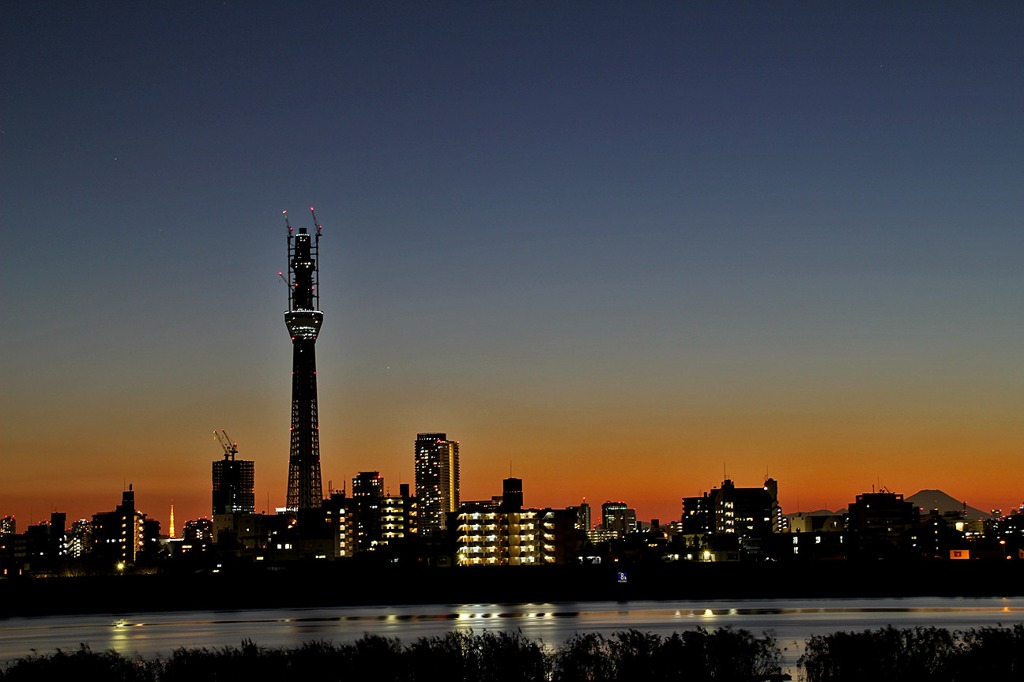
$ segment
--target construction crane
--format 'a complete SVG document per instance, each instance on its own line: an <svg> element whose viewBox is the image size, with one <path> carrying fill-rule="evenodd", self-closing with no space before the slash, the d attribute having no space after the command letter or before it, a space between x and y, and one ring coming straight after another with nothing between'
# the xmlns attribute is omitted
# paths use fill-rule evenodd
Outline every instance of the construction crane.
<svg viewBox="0 0 1024 682"><path fill-rule="evenodd" d="M235 460L234 459L237 452L237 443L232 442L224 429L219 431L215 430L214 432L215 438L223 448L225 455L225 459Z"/></svg>

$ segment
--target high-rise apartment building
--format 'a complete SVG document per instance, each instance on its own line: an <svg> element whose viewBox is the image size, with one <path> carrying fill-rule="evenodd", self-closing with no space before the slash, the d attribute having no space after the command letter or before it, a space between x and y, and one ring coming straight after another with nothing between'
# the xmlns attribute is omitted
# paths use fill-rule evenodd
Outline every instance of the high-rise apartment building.
<svg viewBox="0 0 1024 682"><path fill-rule="evenodd" d="M411 496L408 484L400 484L400 493L397 497L389 494L381 499L381 522L380 527L382 544L387 544L407 538L418 532L417 517L418 510L416 500Z"/></svg>
<svg viewBox="0 0 1024 682"><path fill-rule="evenodd" d="M458 565L538 565L567 563L575 551L575 527L577 519L576 511L571 509L521 509L513 511L504 510L499 506L467 503L453 516L455 523L456 561Z"/></svg>
<svg viewBox="0 0 1024 682"><path fill-rule="evenodd" d="M461 504L456 514L451 515L456 546L456 561L458 565L536 565L568 563L577 553L579 534L577 530L578 512L576 508L562 509L531 509L522 507L523 487L521 478L508 478L503 481L503 495L488 502L468 502Z"/></svg>
<svg viewBox="0 0 1024 682"><path fill-rule="evenodd" d="M92 516L91 539L91 551L94 556L113 563L121 562L129 564L135 563L137 555L142 551L145 545L144 524L147 516L136 509L133 489L130 483L128 490L122 492L122 503L112 512L97 513Z"/></svg>
<svg viewBox="0 0 1024 682"><path fill-rule="evenodd" d="M628 507L625 502L615 501L606 501L602 506L602 526L604 531L613 533L615 537L623 537L637 529L637 521L635 509Z"/></svg>
<svg viewBox="0 0 1024 682"><path fill-rule="evenodd" d="M352 499L349 508L355 512L355 533L356 551L374 550L381 541L381 502L384 495L384 480L378 471L361 471L352 480Z"/></svg>
<svg viewBox="0 0 1024 682"><path fill-rule="evenodd" d="M91 535L91 523L85 519L80 519L72 522L70 531L67 537L67 553L70 559L81 559L88 551L90 545Z"/></svg>
<svg viewBox="0 0 1024 682"><path fill-rule="evenodd" d="M903 495L886 491L858 494L855 501L848 505L849 514L848 526L855 539L861 547L876 551L882 547L898 545L904 534L912 529L920 520L920 510L910 502L905 500Z"/></svg>
<svg viewBox="0 0 1024 682"><path fill-rule="evenodd" d="M787 532L789 528L789 523L788 519L783 513L781 505L778 498L778 482L772 478L766 478L764 488L768 492L771 502L771 516L772 532L777 533Z"/></svg>
<svg viewBox="0 0 1024 682"><path fill-rule="evenodd" d="M384 480L378 471L360 471L352 480L352 496L357 498L362 497L379 498L384 495Z"/></svg>
<svg viewBox="0 0 1024 682"><path fill-rule="evenodd" d="M459 472L459 441L448 440L446 433L419 433L414 444L415 460L415 491L418 502L418 518L420 533L427 536L446 529L446 514L457 511L460 503Z"/></svg>
<svg viewBox="0 0 1024 682"><path fill-rule="evenodd" d="M186 521L182 533L182 546L181 550L183 554L199 554L209 552L214 541L214 523L209 519L201 518L193 520Z"/></svg>
<svg viewBox="0 0 1024 682"><path fill-rule="evenodd" d="M255 512L254 483L254 461L236 459L237 449L234 444L223 444L224 448L224 459L212 462L212 512L214 516L222 514L251 514Z"/></svg>
<svg viewBox="0 0 1024 682"><path fill-rule="evenodd" d="M681 530L684 535L702 536L711 532L712 525L711 499L706 491L702 496L686 497L682 498Z"/></svg>
<svg viewBox="0 0 1024 682"><path fill-rule="evenodd" d="M502 501L500 507L501 511L508 511L512 512L519 511L523 508L523 488L522 479L509 477L503 480L503 488Z"/></svg>
<svg viewBox="0 0 1024 682"><path fill-rule="evenodd" d="M773 532L773 511L777 503L777 483L771 478L763 487L738 488L731 479L725 479L720 488L715 488L699 497L683 498L682 526L684 534L735 534L744 538L763 537Z"/></svg>
<svg viewBox="0 0 1024 682"><path fill-rule="evenodd" d="M586 533L592 529L592 512L589 503L584 499L577 509L578 516L577 525L577 529Z"/></svg>
<svg viewBox="0 0 1024 682"><path fill-rule="evenodd" d="M323 507L329 527L333 528L333 557L340 558L353 556L357 550L356 543L357 535L355 498L347 497L344 492L337 491L331 493L330 497L324 501Z"/></svg>

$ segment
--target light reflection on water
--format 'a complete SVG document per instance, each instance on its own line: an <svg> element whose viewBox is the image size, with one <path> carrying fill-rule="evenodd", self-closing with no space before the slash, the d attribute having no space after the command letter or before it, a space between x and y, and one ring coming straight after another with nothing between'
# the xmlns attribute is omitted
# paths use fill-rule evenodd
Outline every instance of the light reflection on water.
<svg viewBox="0 0 1024 682"><path fill-rule="evenodd" d="M887 626L901 627L934 626L957 630L1024 623L1024 598L912 598L904 599L793 600L674 602L657 601L385 606L335 608L148 613L0 619L0 663L36 653L75 650L83 643L95 651L112 650L127 656L164 657L179 648L216 648L236 646L246 639L267 647L288 647L311 641L349 642L368 634L396 637L405 643L450 632L518 631L553 648L579 633L596 632L610 637L616 631L635 629L665 636L699 627L745 629L759 636L768 631L776 637L786 665L791 671L808 637L842 630L856 631Z"/></svg>

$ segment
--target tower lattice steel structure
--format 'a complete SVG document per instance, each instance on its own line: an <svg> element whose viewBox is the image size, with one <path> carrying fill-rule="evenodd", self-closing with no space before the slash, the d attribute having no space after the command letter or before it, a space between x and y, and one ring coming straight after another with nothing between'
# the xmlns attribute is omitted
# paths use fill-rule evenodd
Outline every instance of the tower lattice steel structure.
<svg viewBox="0 0 1024 682"><path fill-rule="evenodd" d="M321 228L311 207L315 233L311 234L304 228L293 229L285 214L288 244L288 268L289 310L285 314L285 321L292 340L293 351L290 450L287 501L287 509L294 511L319 508L323 500L319 448L315 345L322 324L323 314L319 309L318 278L318 250Z"/></svg>

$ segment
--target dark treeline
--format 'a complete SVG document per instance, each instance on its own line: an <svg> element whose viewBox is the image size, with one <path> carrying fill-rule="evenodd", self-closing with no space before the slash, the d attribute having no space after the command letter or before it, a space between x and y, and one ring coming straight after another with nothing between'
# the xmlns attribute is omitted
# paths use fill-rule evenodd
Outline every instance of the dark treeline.
<svg viewBox="0 0 1024 682"><path fill-rule="evenodd" d="M165 658L124 657L113 652L94 652L83 645L78 651L35 655L11 662L0 670L0 682L59 679L95 679L142 682L315 679L319 682L373 679L379 682L410 682L441 679L470 682L515 682L724 681L747 682L789 679L780 673L781 652L772 634L756 636L745 630L692 630L665 637L635 630L620 631L607 638L599 634L579 634L554 650L517 632L454 633L421 639L405 646L396 638L368 635L352 643L310 642L296 648L266 648L247 641L238 646L215 649L178 649ZM915 680L939 682L986 679L1021 679L1024 668L1024 625L1011 628L983 628L957 632L934 628L897 629L891 628L811 637L798 664L800 678L812 682Z"/></svg>
<svg viewBox="0 0 1024 682"><path fill-rule="evenodd" d="M271 570L248 566L224 566L220 573L203 572L37 578L24 576L0 580L0 617L177 610L332 607L372 604L567 602L573 601L822 598L874 598L923 596L1002 597L1023 595L1022 562L836 562L792 563L693 563L587 566L408 567L340 562L296 563Z"/></svg>
<svg viewBox="0 0 1024 682"><path fill-rule="evenodd" d="M194 682L314 679L319 682L372 679L376 682L416 682L443 679L455 682L507 682L647 680L764 680L778 673L780 653L771 635L756 637L746 631L722 629L713 631L696 630L663 637L634 630L619 632L608 639L598 634L579 634L554 651L518 632L455 633L420 639L405 646L396 638L368 635L352 643L309 642L297 648L262 648L251 642L219 649L178 649L165 659L125 658L113 652L97 653L83 647L76 652L33 656L10 663L0 674L0 681L67 679L97 679L130 682Z"/></svg>
<svg viewBox="0 0 1024 682"><path fill-rule="evenodd" d="M962 631L920 627L911 629L884 628L853 633L843 632L811 637L799 662L808 682L859 682L865 680L876 682L891 682L911 680L926 682L974 682L980 680L1024 680L1024 626L1018 624L1010 628L987 627Z"/></svg>

